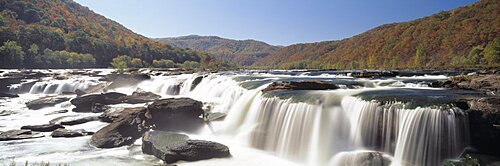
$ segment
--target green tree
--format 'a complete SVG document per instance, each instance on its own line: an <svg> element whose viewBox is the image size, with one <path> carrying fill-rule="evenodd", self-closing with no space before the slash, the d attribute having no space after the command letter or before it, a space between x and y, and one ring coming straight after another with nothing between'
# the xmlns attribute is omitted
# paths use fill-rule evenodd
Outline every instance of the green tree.
<svg viewBox="0 0 500 166"><path fill-rule="evenodd" d="M418 68L421 67L423 67L425 64L426 54L424 50L420 47L416 49L416 52L414 62L414 66Z"/></svg>
<svg viewBox="0 0 500 166"><path fill-rule="evenodd" d="M168 60L163 59L159 60L153 60L152 65L153 67L160 68L171 68L175 67L175 63L171 60Z"/></svg>
<svg viewBox="0 0 500 166"><path fill-rule="evenodd" d="M373 54L371 54L368 58L368 68L373 69L375 69L377 66L377 59L375 55Z"/></svg>
<svg viewBox="0 0 500 166"><path fill-rule="evenodd" d="M131 61L131 67L136 68L142 68L144 66L142 60L138 58L133 58Z"/></svg>
<svg viewBox="0 0 500 166"><path fill-rule="evenodd" d="M112 63L111 64L114 68L120 70L118 71L123 71L123 70L128 68L131 64L132 58L130 56L124 55L122 55L112 59Z"/></svg>
<svg viewBox="0 0 500 166"><path fill-rule="evenodd" d="M467 58L471 66L475 66L480 64L480 60L481 60L483 56L483 52L484 48L480 46L475 46L477 47L472 48Z"/></svg>
<svg viewBox="0 0 500 166"><path fill-rule="evenodd" d="M195 69L200 67L200 64L198 62L192 61L186 61L180 65L181 68L190 69Z"/></svg>
<svg viewBox="0 0 500 166"><path fill-rule="evenodd" d="M495 65L499 63L500 63L500 38L497 38L492 41L488 43L484 49L484 59L486 64L491 65Z"/></svg>
<svg viewBox="0 0 500 166"><path fill-rule="evenodd" d="M25 52L21 49L23 48L16 43L18 42L12 41L8 41L3 43L3 46L0 47L0 61L1 66L0 67L13 68L19 68L23 66L23 61L25 56Z"/></svg>

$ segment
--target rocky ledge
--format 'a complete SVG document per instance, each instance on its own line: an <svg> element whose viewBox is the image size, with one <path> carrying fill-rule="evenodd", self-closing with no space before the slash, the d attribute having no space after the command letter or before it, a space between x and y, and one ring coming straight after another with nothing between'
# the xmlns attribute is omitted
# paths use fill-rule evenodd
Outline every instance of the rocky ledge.
<svg viewBox="0 0 500 166"><path fill-rule="evenodd" d="M61 103L70 99L71 98L66 97L54 96L46 96L48 97L43 97L39 99L33 100L26 103L26 106L30 109L40 109L44 107L54 106L55 105Z"/></svg>
<svg viewBox="0 0 500 166"><path fill-rule="evenodd" d="M44 137L44 135L43 135L38 132L34 132L30 130L8 130L10 131L0 132L0 141L20 140L24 139L28 139Z"/></svg>
<svg viewBox="0 0 500 166"><path fill-rule="evenodd" d="M281 90L332 90L337 89L340 87L336 85L325 81L297 81L295 82L274 82L269 85L269 86L262 90L262 92L276 91Z"/></svg>

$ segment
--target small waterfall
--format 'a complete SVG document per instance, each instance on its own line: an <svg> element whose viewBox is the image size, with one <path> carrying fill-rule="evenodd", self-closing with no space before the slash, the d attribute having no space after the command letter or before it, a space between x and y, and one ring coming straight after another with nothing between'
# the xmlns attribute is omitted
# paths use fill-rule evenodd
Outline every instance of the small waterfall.
<svg viewBox="0 0 500 166"><path fill-rule="evenodd" d="M412 109L406 108L404 103L396 103L381 104L377 102L364 101L354 97L333 97L321 104L294 103L290 100L286 100L275 98L265 98L261 96L261 92L254 92L243 97L229 113L225 121L228 132L235 132L246 141L250 146L272 152L281 157L296 161L306 162L310 165L326 165L333 163L344 163L357 166L358 162L349 162L355 158L367 159L374 156L393 155L392 165L440 165L446 159L458 157L468 143L467 118L465 113L457 108L436 108L420 107ZM377 154L372 153L356 154L360 150L378 151ZM388 163L384 158L384 164ZM380 161L368 161L378 163Z"/></svg>
<svg viewBox="0 0 500 166"><path fill-rule="evenodd" d="M83 90L91 86L96 84L96 82L92 80L47 80L49 81L45 81L35 82L36 81L27 82L16 85L11 86L10 88L10 92L13 93L21 94L25 93L36 94L53 94L72 93L76 91L77 90Z"/></svg>
<svg viewBox="0 0 500 166"><path fill-rule="evenodd" d="M247 92L247 90L239 86L237 82L230 77L226 76L214 75L209 75L200 82L187 96L196 100L204 101L206 103L213 105L212 112L228 112L234 104L243 94Z"/></svg>

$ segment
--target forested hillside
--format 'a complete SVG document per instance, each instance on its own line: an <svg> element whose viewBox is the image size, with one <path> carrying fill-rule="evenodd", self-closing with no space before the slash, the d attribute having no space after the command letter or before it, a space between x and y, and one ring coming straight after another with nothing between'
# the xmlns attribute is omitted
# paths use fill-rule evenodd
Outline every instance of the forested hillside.
<svg viewBox="0 0 500 166"><path fill-rule="evenodd" d="M213 36L203 36L192 35L188 36L179 37L171 38L166 38L156 39L159 41L176 46L185 48L189 48L195 50L205 51L211 54L215 55L216 58L236 63L236 64L246 66L251 65L257 60L265 57L273 53L281 47L277 46L273 46L266 43L260 41L250 40L234 40Z"/></svg>
<svg viewBox="0 0 500 166"><path fill-rule="evenodd" d="M431 16L407 22L383 25L351 38L337 41L292 45L281 49L269 56L258 61L256 66L275 68L334 68L338 69L389 68L443 68L466 67L499 67L500 61L500 0L483 0L474 4L462 7L449 11L440 12Z"/></svg>
<svg viewBox="0 0 500 166"><path fill-rule="evenodd" d="M99 15L71 0L0 0L0 68L67 68L90 67L109 67L113 58L121 55L125 55L142 59L144 64L151 64L153 60L168 59L180 63L186 61L209 61L209 57L205 54L200 52L168 45L158 42L134 33L118 23Z"/></svg>

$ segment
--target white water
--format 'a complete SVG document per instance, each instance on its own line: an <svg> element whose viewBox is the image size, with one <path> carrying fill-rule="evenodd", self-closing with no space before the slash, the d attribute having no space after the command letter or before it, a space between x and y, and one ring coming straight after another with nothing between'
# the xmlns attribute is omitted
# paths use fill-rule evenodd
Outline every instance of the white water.
<svg viewBox="0 0 500 166"><path fill-rule="evenodd" d="M190 133L192 138L211 140L225 144L230 147L233 157L226 159L216 159L194 162L182 162L178 165L343 165L361 165L370 158L366 154L371 153L382 156L394 165L440 165L445 159L456 158L464 150L468 140L462 139L468 137L466 116L463 111L456 108L423 107L406 108L405 104L396 102L387 104L362 100L351 96L357 93L376 89L408 87L426 87L419 83L404 83L401 78L394 80L377 80L361 79L369 88L335 90L329 91L307 92L322 95L321 101L297 102L292 99L282 99L275 97L264 97L261 91L267 84L251 89L245 89L234 78L241 75L226 75L212 74L205 77L192 91L193 81L199 74L187 74L176 76L155 76L152 80L144 81L135 87L115 90L129 94L139 88L159 94L165 97L177 97L184 96L203 101L210 111L229 113L223 122L213 122L214 132L206 129L200 133ZM143 155L140 151L140 140L133 146L108 149L98 149L88 145L88 137L54 139L47 136L51 133L45 133L46 138L6 142L0 142L0 146L9 148L0 151L0 164L15 157L17 161L49 161L67 163L74 165L106 165L110 164L129 165L147 165L160 162L150 155ZM46 94L60 94L85 88L98 83L97 79L83 77L66 80L43 80L30 87L28 93L20 89L26 89L22 84L11 87L11 91L27 93L18 98L1 100L0 110L16 110L16 114L0 117L0 131L16 129L23 125L45 124L50 119L64 115L88 116L96 114L67 113L47 116L46 113L61 109L70 109L67 103L36 111L24 109L24 102L37 98ZM99 122L92 122L69 127L71 129L83 129L95 131L107 124ZM338 77L326 74L318 76L278 76L267 74L261 74L273 79L288 78L327 78L334 79Z"/></svg>

